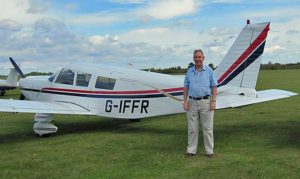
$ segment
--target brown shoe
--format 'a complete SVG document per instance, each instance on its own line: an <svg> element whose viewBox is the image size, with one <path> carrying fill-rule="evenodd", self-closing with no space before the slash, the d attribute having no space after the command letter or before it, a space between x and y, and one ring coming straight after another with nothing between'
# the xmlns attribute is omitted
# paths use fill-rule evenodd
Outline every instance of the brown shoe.
<svg viewBox="0 0 300 179"><path fill-rule="evenodd" d="M213 152L212 154L206 154L207 157L211 158L215 157L214 156Z"/></svg>
<svg viewBox="0 0 300 179"><path fill-rule="evenodd" d="M197 154L190 153L186 153L186 157L190 158L191 157L195 156Z"/></svg>

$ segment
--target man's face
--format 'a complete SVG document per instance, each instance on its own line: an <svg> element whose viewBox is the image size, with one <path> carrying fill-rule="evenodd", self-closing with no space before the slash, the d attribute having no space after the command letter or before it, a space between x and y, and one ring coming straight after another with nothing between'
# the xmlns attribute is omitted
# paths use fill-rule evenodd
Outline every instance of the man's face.
<svg viewBox="0 0 300 179"><path fill-rule="evenodd" d="M194 56L194 61L196 66L202 66L203 64L204 59L204 55L200 52L196 52Z"/></svg>

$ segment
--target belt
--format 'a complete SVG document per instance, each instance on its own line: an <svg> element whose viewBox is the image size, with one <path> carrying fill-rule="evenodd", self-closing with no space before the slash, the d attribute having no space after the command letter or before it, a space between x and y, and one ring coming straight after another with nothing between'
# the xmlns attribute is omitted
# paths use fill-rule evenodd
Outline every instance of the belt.
<svg viewBox="0 0 300 179"><path fill-rule="evenodd" d="M210 95L206 95L208 96L198 97L193 97L189 96L190 99L197 100L209 99L210 97Z"/></svg>

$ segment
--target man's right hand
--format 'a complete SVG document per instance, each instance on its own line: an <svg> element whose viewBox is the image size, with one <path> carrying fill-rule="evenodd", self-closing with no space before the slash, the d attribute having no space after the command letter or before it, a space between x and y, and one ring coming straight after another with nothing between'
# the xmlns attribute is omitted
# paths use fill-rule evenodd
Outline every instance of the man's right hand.
<svg viewBox="0 0 300 179"><path fill-rule="evenodd" d="M183 106L185 111L188 111L188 102L186 101L185 100Z"/></svg>

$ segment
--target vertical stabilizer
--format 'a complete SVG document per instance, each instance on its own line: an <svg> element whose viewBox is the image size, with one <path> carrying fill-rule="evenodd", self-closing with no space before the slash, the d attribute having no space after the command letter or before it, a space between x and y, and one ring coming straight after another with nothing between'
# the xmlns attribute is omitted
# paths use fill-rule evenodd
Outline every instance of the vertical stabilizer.
<svg viewBox="0 0 300 179"><path fill-rule="evenodd" d="M250 88L255 88L259 72L260 67L261 57L263 53L270 24L269 22L266 23L250 24L250 21L247 21L247 25L243 29L223 59L220 64L215 71L218 80L219 86L228 85L237 87Z"/></svg>
<svg viewBox="0 0 300 179"><path fill-rule="evenodd" d="M18 72L13 68L11 68L7 78L6 81L9 85L13 86L17 86L18 74Z"/></svg>

